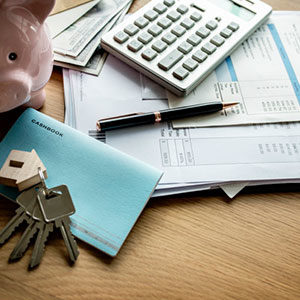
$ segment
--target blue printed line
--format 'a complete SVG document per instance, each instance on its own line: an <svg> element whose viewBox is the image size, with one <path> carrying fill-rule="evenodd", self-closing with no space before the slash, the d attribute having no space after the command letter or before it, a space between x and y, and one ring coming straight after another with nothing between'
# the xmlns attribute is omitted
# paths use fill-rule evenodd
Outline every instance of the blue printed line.
<svg viewBox="0 0 300 300"><path fill-rule="evenodd" d="M293 87L297 98L300 105L300 86L297 77L293 68L291 64L287 54L280 38L277 30L274 24L268 24L268 27L272 35L276 45L278 49L288 74Z"/></svg>
<svg viewBox="0 0 300 300"><path fill-rule="evenodd" d="M233 63L230 56L228 57L227 57L225 61L226 61L227 65L231 78L232 81L238 81L236 73L234 68Z"/></svg>

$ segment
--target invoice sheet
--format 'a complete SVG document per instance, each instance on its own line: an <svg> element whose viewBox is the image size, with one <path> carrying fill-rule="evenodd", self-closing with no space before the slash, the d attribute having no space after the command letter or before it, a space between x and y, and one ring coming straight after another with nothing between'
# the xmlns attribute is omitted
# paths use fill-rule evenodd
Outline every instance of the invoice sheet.
<svg viewBox="0 0 300 300"><path fill-rule="evenodd" d="M300 123L292 123L279 125L242 126L215 128L174 129L168 124L161 124L157 126L147 126L108 132L105 138L108 144L135 157L151 164L163 170L164 174L160 183L183 183L200 182L204 184L209 182L213 185L229 182L270 181L274 180L299 179L300 155Z"/></svg>
<svg viewBox="0 0 300 300"><path fill-rule="evenodd" d="M164 174L157 189L175 189L182 191L205 188L231 182L239 183L256 182L268 182L286 180L295 181L299 179L300 156L300 123L295 122L288 124L273 124L257 125L183 129L174 129L168 123L135 127L107 132L104 138L108 144L120 150L163 170ZM70 70L71 80L75 78L77 89L73 89L76 109L76 125L79 130L87 134L97 137L95 126L97 120L101 118L141 111L151 111L155 109L164 109L167 105L166 100L159 99L153 100L142 99L140 74L112 56L110 54L99 77L92 76ZM103 138L103 134L99 134L99 139Z"/></svg>
<svg viewBox="0 0 300 300"><path fill-rule="evenodd" d="M227 110L205 116L182 119L173 122L174 127L188 127L219 126L243 124L268 123L291 121L300 121L300 87L299 83L300 73L300 12L274 12L266 24L262 26L229 57L203 82L190 94L185 97L178 97L168 92L169 104L171 108L213 101L231 102L236 100L240 104Z"/></svg>

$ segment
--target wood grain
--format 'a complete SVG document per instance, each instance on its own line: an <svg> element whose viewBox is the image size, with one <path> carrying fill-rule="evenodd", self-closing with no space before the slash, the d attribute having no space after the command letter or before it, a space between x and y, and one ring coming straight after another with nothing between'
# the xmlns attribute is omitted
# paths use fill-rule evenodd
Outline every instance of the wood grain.
<svg viewBox="0 0 300 300"><path fill-rule="evenodd" d="M0 299L120 299L124 300L145 299L246 299L300 299L300 189L295 185L293 191L276 191L275 187L264 193L254 192L241 194L228 204L224 195L218 192L202 193L181 196L152 199L142 214L117 257L112 259L84 243L78 241L80 253L77 263L71 268L67 262L67 253L59 233L50 235L41 266L33 271L26 270L32 250L32 244L23 259L15 263L9 264L8 257L25 227L21 226L16 233L0 250ZM47 102L42 111L60 121L64 119L63 83L60 69L55 69L51 79L47 86ZM12 217L17 206L4 198L0 198L0 229ZM300 9L300 1L276 0L266 0L274 9L283 10ZM17 110L0 116L0 131L3 135L21 111ZM131 8L132 12L145 4L148 0L136 0Z"/></svg>

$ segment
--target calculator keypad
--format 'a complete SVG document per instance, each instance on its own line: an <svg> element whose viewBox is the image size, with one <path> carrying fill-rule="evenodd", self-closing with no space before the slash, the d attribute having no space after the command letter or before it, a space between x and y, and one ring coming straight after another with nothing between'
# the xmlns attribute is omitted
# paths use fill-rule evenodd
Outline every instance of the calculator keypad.
<svg viewBox="0 0 300 300"><path fill-rule="evenodd" d="M210 30L205 27L203 27L203 26L199 28L196 32L196 34L200 36L200 37L204 39L210 34Z"/></svg>
<svg viewBox="0 0 300 300"><path fill-rule="evenodd" d="M140 28L141 29L142 29L149 24L149 22L145 17L141 17L137 19L137 20L133 23Z"/></svg>
<svg viewBox="0 0 300 300"><path fill-rule="evenodd" d="M130 36L134 36L139 30L140 29L136 26L132 24L131 24L127 26L126 26L124 30L126 34L127 33Z"/></svg>
<svg viewBox="0 0 300 300"><path fill-rule="evenodd" d="M181 51L175 50L169 54L162 60L158 63L158 66L163 70L167 71L170 69L181 60L184 56Z"/></svg>
<svg viewBox="0 0 300 300"><path fill-rule="evenodd" d="M175 0L164 0L164 2L163 3L167 6L169 7L175 4Z"/></svg>
<svg viewBox="0 0 300 300"><path fill-rule="evenodd" d="M228 26L228 28L234 32L238 30L239 29L239 25L237 23L233 22L231 22Z"/></svg>
<svg viewBox="0 0 300 300"><path fill-rule="evenodd" d="M180 14L184 14L188 11L188 7L184 5L179 5L177 9L177 10Z"/></svg>
<svg viewBox="0 0 300 300"><path fill-rule="evenodd" d="M220 33L221 36L225 38L228 38L232 35L233 31L228 28L224 28Z"/></svg>
<svg viewBox="0 0 300 300"><path fill-rule="evenodd" d="M218 47L220 47L225 41L225 39L219 35L215 35L210 41L211 43Z"/></svg>
<svg viewBox="0 0 300 300"><path fill-rule="evenodd" d="M144 17L150 21L154 21L158 16L158 13L157 12L153 10L150 10L144 14Z"/></svg>
<svg viewBox="0 0 300 300"><path fill-rule="evenodd" d="M124 26L122 30L115 33L113 38L120 47L126 47L133 54L137 56L137 61L141 65L149 63L149 69L153 69L153 63L162 72L172 75L175 80L183 81L188 78L190 73L198 73L199 65L204 64L212 58L219 49L223 49L223 45L227 43L239 28L239 24L231 20L226 21L226 16L221 18L218 11L213 15L206 16L205 9L195 4L186 5L186 1L164 0L160 1L153 1L154 5L150 5L142 13L131 22Z"/></svg>

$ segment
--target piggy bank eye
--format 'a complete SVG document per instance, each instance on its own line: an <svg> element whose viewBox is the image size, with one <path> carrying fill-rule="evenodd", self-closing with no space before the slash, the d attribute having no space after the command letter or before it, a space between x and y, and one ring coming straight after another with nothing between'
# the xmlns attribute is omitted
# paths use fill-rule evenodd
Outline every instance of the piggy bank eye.
<svg viewBox="0 0 300 300"><path fill-rule="evenodd" d="M8 57L10 59L8 60L15 61L17 58L17 54L13 52L11 52Z"/></svg>

